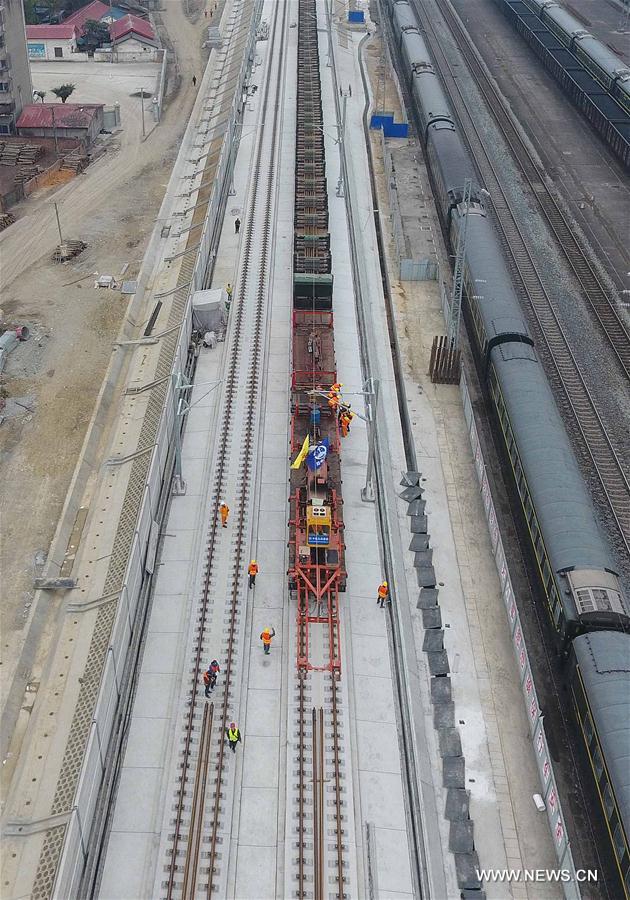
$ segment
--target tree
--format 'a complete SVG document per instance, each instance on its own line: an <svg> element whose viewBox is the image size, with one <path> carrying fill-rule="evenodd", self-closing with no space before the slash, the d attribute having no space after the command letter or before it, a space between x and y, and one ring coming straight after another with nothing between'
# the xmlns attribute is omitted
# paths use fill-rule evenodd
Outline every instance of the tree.
<svg viewBox="0 0 630 900"><path fill-rule="evenodd" d="M110 42L110 38L109 27L107 23L88 19L84 24L84 32L81 41L82 45L91 50L98 48L103 44Z"/></svg>
<svg viewBox="0 0 630 900"><path fill-rule="evenodd" d="M34 90L33 93L33 98L42 102L42 105L47 92L45 91Z"/></svg>
<svg viewBox="0 0 630 900"><path fill-rule="evenodd" d="M74 92L76 85L70 83L66 83L51 89L54 95L61 99L62 103L65 103L70 95Z"/></svg>

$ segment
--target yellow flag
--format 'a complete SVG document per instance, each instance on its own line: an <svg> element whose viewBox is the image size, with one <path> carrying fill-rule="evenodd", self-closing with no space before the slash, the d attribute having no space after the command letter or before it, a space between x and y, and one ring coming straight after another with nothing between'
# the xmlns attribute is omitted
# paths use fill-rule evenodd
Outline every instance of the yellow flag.
<svg viewBox="0 0 630 900"><path fill-rule="evenodd" d="M309 447L309 435L307 434L305 438L301 448L291 466L292 469L299 469L304 461L308 453Z"/></svg>

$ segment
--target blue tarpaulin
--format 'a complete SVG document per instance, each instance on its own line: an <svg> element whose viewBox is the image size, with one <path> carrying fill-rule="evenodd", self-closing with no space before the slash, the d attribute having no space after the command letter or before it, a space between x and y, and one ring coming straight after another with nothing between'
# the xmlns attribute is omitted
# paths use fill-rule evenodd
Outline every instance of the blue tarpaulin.
<svg viewBox="0 0 630 900"><path fill-rule="evenodd" d="M400 138L408 136L408 123L395 123L391 114L375 114L371 116L370 128L375 129L382 128L385 137L393 137Z"/></svg>
<svg viewBox="0 0 630 900"><path fill-rule="evenodd" d="M355 23L364 23L365 20L364 11L360 10L352 10L348 12L348 22Z"/></svg>

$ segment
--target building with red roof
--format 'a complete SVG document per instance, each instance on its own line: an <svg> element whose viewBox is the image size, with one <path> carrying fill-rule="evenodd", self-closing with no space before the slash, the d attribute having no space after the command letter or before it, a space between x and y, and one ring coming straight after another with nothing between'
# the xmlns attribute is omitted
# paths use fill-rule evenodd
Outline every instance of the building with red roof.
<svg viewBox="0 0 630 900"><path fill-rule="evenodd" d="M104 115L104 104L39 103L25 105L16 123L18 134L28 138L75 138L81 140L87 148L98 135L103 127Z"/></svg>
<svg viewBox="0 0 630 900"><path fill-rule="evenodd" d="M157 39L151 23L134 15L128 14L110 25L110 37L117 48L123 43L125 51L133 49L141 49L145 46L158 47Z"/></svg>
<svg viewBox="0 0 630 900"><path fill-rule="evenodd" d="M57 25L26 25L26 31L28 58L32 61L61 59L66 58L77 52L77 40L80 35L75 25L65 22Z"/></svg>
<svg viewBox="0 0 630 900"><path fill-rule="evenodd" d="M117 48L121 45L121 49L128 58L139 53L145 53L157 47L158 43L154 30L150 22L123 9L115 6L111 7L100 0L93 0L88 4L74 12L60 24L52 25L30 25L26 27L28 55L31 61L43 60L66 59L84 49L82 40L87 20L106 22L109 27L112 44Z"/></svg>

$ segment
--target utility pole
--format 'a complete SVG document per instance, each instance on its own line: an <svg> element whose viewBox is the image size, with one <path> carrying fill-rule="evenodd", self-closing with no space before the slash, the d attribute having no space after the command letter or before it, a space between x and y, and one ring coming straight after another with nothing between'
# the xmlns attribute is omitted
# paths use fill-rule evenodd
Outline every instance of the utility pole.
<svg viewBox="0 0 630 900"><path fill-rule="evenodd" d="M63 239L59 215L57 202L54 202L54 206L56 217L59 234L60 240L60 244L63 244Z"/></svg>
<svg viewBox="0 0 630 900"><path fill-rule="evenodd" d="M463 273L469 212L472 186L472 180L468 177L465 181L462 203L462 210L463 222L458 234L451 303L448 326L448 336L451 347L457 348L461 313L463 286Z"/></svg>
<svg viewBox="0 0 630 900"><path fill-rule="evenodd" d="M143 86L140 91L141 107L142 129L142 135L144 139L145 135L145 125L144 102L144 91Z"/></svg>
<svg viewBox="0 0 630 900"><path fill-rule="evenodd" d="M364 390L367 401L368 441L368 453L365 485L361 490L361 499L365 502L375 502L374 479L374 463L376 428L376 418L379 395L380 381L370 377L364 385Z"/></svg>
<svg viewBox="0 0 630 900"><path fill-rule="evenodd" d="M112 41L111 56L111 61L112 65L114 63L115 51L115 35L110 31L110 36ZM111 21L110 26L110 30L114 24L114 20L112 6L112 0L109 0L110 16Z"/></svg>
<svg viewBox="0 0 630 900"><path fill-rule="evenodd" d="M339 131L340 159L340 172L336 190L336 197L344 197L343 161L343 157L345 136L346 107L347 103L347 96L346 92L343 93L342 119Z"/></svg>

